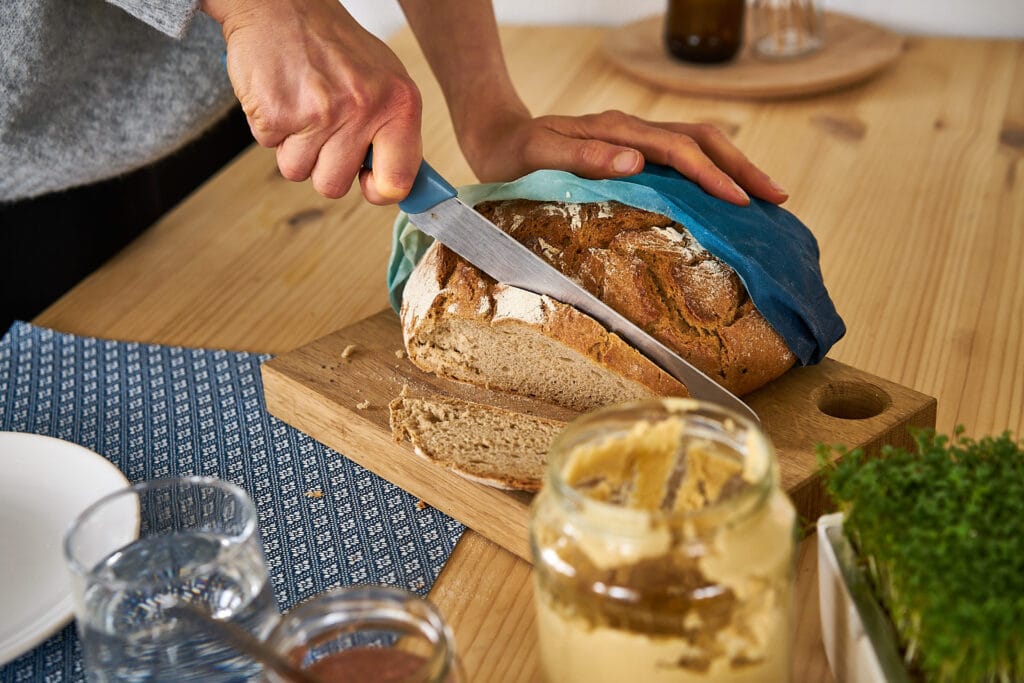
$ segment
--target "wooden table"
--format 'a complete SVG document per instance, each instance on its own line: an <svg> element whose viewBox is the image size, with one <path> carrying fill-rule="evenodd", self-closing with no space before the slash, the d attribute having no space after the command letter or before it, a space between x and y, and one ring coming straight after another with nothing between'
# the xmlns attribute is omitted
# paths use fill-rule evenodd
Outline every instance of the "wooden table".
<svg viewBox="0 0 1024 683"><path fill-rule="evenodd" d="M912 38L898 65L863 86L817 98L754 104L689 98L660 92L622 76L600 55L602 28L509 27L502 32L513 77L534 113L581 113L617 108L658 120L714 121L792 194L786 206L809 225L820 240L825 281L850 331L831 353L837 359L938 398L938 429L948 431L959 422L974 436L1008 429L1024 437L1024 72L1024 41ZM34 321L65 332L129 340L279 353L292 349L386 307L384 270L395 209L367 206L354 192L340 201L323 200L308 184L291 184L278 176L272 151L250 148L139 239ZM529 565L471 532L465 535L431 593L453 627L470 680L538 680ZM390 42L424 92L424 155L454 183L475 181L459 154L440 94L407 30ZM820 642L814 540L800 546L797 580L795 681L831 680Z"/></svg>

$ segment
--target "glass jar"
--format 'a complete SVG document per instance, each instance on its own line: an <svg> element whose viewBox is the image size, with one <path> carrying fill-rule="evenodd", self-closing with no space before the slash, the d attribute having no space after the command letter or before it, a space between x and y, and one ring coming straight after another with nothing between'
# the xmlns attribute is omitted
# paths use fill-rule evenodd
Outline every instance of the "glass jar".
<svg viewBox="0 0 1024 683"><path fill-rule="evenodd" d="M664 39L666 48L675 58L685 61L703 63L725 62L735 57L743 44L745 0L669 0L664 22Z"/></svg>
<svg viewBox="0 0 1024 683"><path fill-rule="evenodd" d="M782 60L805 56L822 48L824 44L824 21L820 0L752 0L751 17L753 54L761 58Z"/></svg>
<svg viewBox="0 0 1024 683"><path fill-rule="evenodd" d="M381 683L463 683L452 634L439 612L429 601L411 592L386 586L355 586L336 589L314 597L300 604L282 618L267 639L268 645L295 665L323 681L354 681L371 680ZM287 683L269 672L267 677L275 683Z"/></svg>
<svg viewBox="0 0 1024 683"><path fill-rule="evenodd" d="M534 562L535 598L542 665L548 681L704 681L789 681L795 510L779 487L773 447L753 422L717 406L688 399L665 399L622 404L597 411L571 422L552 444L544 485L531 509L531 543Z"/></svg>

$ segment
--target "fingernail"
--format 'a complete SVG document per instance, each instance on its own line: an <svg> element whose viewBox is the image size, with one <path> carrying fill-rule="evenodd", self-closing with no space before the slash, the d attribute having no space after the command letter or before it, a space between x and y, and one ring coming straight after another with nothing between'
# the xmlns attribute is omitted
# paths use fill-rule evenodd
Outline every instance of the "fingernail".
<svg viewBox="0 0 1024 683"><path fill-rule="evenodd" d="M732 185L735 190L743 199L749 203L750 199L748 194L734 181L731 181Z"/></svg>
<svg viewBox="0 0 1024 683"><path fill-rule="evenodd" d="M777 183L773 180L769 178L769 183L772 189L781 194L788 195L789 193Z"/></svg>
<svg viewBox="0 0 1024 683"><path fill-rule="evenodd" d="M628 173L636 169L640 161L638 152L632 150L627 150L621 152L614 157L612 165L613 170L617 173Z"/></svg>

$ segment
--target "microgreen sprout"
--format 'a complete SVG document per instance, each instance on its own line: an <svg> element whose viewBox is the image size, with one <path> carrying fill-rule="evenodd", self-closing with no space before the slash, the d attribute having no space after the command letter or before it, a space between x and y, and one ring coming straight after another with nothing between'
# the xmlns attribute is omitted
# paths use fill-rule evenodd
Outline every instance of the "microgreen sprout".
<svg viewBox="0 0 1024 683"><path fill-rule="evenodd" d="M912 431L917 452L886 446L878 457L868 459L860 449L849 451L841 446L818 446L819 461L827 464L836 454L842 458L825 468L825 483L844 515L844 530L857 550L881 603L895 626L908 668L932 683L1024 682L1024 442L1014 442L1009 432L975 441L964 436L960 427L951 438L928 430Z"/></svg>

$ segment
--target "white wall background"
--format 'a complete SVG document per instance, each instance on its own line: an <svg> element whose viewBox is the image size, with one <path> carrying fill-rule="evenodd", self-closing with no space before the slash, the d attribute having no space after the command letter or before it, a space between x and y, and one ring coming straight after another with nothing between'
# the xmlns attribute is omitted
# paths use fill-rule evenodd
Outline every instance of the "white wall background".
<svg viewBox="0 0 1024 683"><path fill-rule="evenodd" d="M859 16L902 33L1024 38L1024 0L823 0L823 8ZM591 24L616 25L664 11L667 0L493 0L499 21L508 23ZM396 0L341 0L347 9L370 31L384 38L405 24Z"/></svg>

